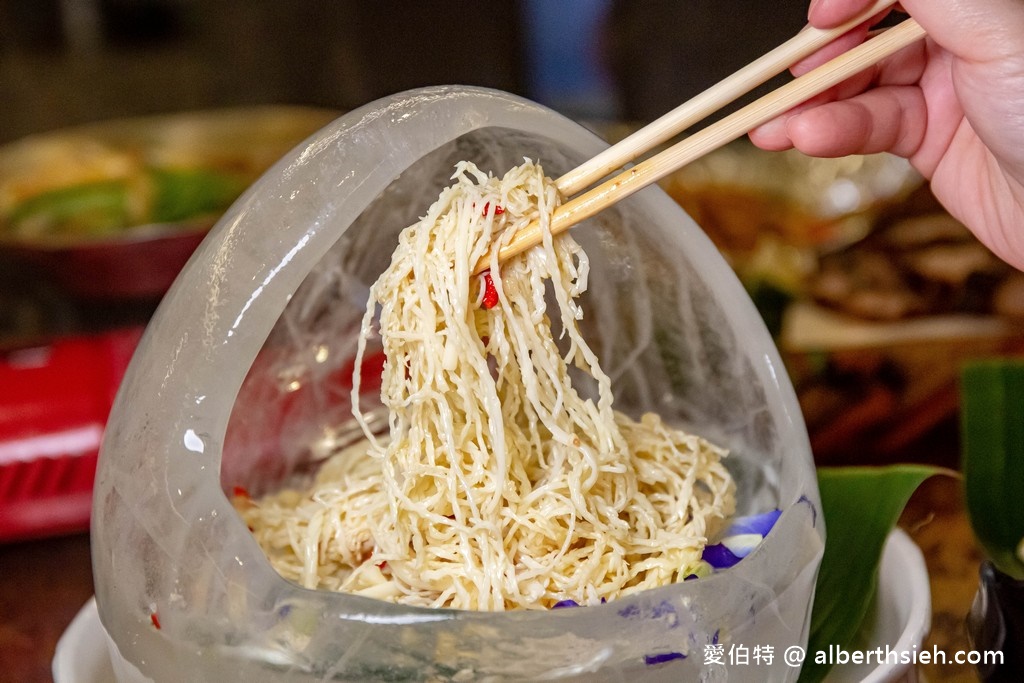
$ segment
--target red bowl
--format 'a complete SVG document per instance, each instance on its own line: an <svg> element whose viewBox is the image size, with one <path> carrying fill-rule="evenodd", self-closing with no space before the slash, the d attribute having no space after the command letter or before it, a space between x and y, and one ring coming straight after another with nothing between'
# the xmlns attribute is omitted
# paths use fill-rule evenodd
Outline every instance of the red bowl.
<svg viewBox="0 0 1024 683"><path fill-rule="evenodd" d="M159 298L165 293L212 225L207 223L184 228L179 226L149 226L134 229L123 239L101 240L62 244L32 244L13 242L0 245L0 251L39 270L39 275L52 281L71 297L90 300L139 300Z"/></svg>

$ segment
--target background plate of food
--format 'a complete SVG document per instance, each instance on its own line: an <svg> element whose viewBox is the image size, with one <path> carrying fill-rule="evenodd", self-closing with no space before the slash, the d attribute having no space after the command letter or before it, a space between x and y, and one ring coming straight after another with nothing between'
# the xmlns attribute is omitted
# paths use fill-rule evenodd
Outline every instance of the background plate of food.
<svg viewBox="0 0 1024 683"><path fill-rule="evenodd" d="M31 264L73 296L94 299L131 299L160 297L209 229L226 208L276 159L336 116L336 112L312 108L267 106L174 114L107 121L27 137L0 148L0 255Z"/></svg>
<svg viewBox="0 0 1024 683"><path fill-rule="evenodd" d="M753 298L774 336L796 389L819 464L936 460L935 452L953 453L955 449L933 449L927 443L956 437L957 373L964 361L981 356L1024 353L1024 276L997 258L936 202L927 184L905 160L885 154L827 159L811 158L794 151L769 154L742 140L708 156L664 180L664 188L685 208L725 254Z"/></svg>

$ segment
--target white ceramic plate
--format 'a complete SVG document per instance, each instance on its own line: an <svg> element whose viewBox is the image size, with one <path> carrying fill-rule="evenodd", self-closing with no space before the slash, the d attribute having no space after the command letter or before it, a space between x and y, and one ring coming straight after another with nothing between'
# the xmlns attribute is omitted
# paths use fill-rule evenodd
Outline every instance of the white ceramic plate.
<svg viewBox="0 0 1024 683"><path fill-rule="evenodd" d="M863 642L857 644L857 649L864 650L889 647L894 651L912 651L915 647L919 648L929 630L931 621L931 601L928 574L921 552L905 532L897 528L888 537L881 560L879 581L875 607L864 630ZM108 649L108 638L99 619L95 599L91 599L76 616L58 642L52 668L55 683L110 683L116 680ZM917 680L914 668L909 664L840 665L833 668L826 680L830 683L846 683L857 681L876 683L911 682Z"/></svg>
<svg viewBox="0 0 1024 683"><path fill-rule="evenodd" d="M108 651L108 638L99 618L95 598L91 598L83 607L69 625L58 642L52 665L52 671L55 683L112 683L116 680Z"/></svg>

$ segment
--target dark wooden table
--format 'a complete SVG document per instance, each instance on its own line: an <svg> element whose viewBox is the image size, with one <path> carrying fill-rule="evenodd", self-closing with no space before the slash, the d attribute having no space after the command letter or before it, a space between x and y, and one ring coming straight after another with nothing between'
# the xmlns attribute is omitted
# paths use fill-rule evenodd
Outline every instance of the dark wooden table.
<svg viewBox="0 0 1024 683"><path fill-rule="evenodd" d="M42 683L52 681L50 666L58 639L79 610L93 594L93 585L88 534L0 545L0 683Z"/></svg>
<svg viewBox="0 0 1024 683"><path fill-rule="evenodd" d="M0 683L42 683L51 681L50 664L60 635L93 592L88 535L78 535L0 546ZM970 649L964 625L964 619L974 595L981 556L973 540L963 509L958 481L939 477L926 482L910 502L900 522L924 552L930 573L933 605L933 629L924 647L937 646L948 653ZM977 679L971 666L948 664L923 666L919 670L926 681L973 681Z"/></svg>
<svg viewBox="0 0 1024 683"><path fill-rule="evenodd" d="M932 600L932 629L921 650L936 647L951 657L957 651L971 649L966 630L965 618L971 606L978 584L978 570L983 557L975 541L964 510L960 480L949 477L935 477L925 482L912 498L904 512L900 524L922 550L929 571ZM949 663L918 666L923 683L977 681L978 677L972 666Z"/></svg>

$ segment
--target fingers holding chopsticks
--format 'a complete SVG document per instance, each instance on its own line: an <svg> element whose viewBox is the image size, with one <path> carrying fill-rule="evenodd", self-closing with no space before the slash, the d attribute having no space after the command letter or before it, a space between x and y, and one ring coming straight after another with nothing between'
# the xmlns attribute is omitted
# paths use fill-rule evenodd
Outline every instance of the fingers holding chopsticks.
<svg viewBox="0 0 1024 683"><path fill-rule="evenodd" d="M1015 35L1019 37L1024 29L1024 5L1018 0L903 0L895 5L896 10L908 13L918 21L935 41L959 57L969 61L984 61L1007 56ZM812 0L808 13L810 24L822 29L838 25L864 11L871 5L871 0ZM879 14L879 18L884 17L891 9Z"/></svg>
<svg viewBox="0 0 1024 683"><path fill-rule="evenodd" d="M954 129L965 115L988 146L1003 146L1006 136L997 121L1018 120L1022 97L1017 83L1024 70L1024 5L1018 0L904 0L901 4L928 30L929 41L910 46L865 72L851 78L822 95L753 131L750 137L758 146L775 151L795 147L809 154L831 155L877 151L877 141L891 138L895 104L906 105L906 93L890 93L859 99L854 106L839 106L832 103L853 98L870 89L915 84L922 89L925 106L899 110L923 114L918 121L904 121L919 126L922 131L894 137L892 151L908 157L929 177L944 153ZM823 28L848 19L872 5L868 0L814 0L808 13L812 25ZM844 46L837 41L795 64L792 71L798 75L822 62ZM859 27L839 40L852 41L865 38ZM909 140L920 139L920 148L911 150ZM878 130L865 130L864 125L878 126ZM875 15L881 18L888 10Z"/></svg>
<svg viewBox="0 0 1024 683"><path fill-rule="evenodd" d="M926 43L918 42L907 47L888 59L859 73L751 132L750 137L755 144L765 149L777 151L795 147L808 154L819 156L835 156L882 151L876 148L879 142L891 135L893 110L890 104L907 104L907 94L901 91L885 92L882 98L872 97L853 103L857 106L845 106L845 102L875 89L898 88L915 84L921 78L925 60ZM874 105L880 105L878 131L868 130ZM900 136L902 153L910 154L914 152L905 146L909 137Z"/></svg>
<svg viewBox="0 0 1024 683"><path fill-rule="evenodd" d="M888 86L868 90L852 98L839 100L807 111L800 116L787 121L787 138L796 141L800 150L812 156L835 157L853 154L869 154L887 151L906 157L913 156L920 149L925 130L916 123L926 115L926 103L921 89L911 86ZM833 134L834 130L846 131L841 137Z"/></svg>
<svg viewBox="0 0 1024 683"><path fill-rule="evenodd" d="M1024 147L1019 143L1024 137L1024 3L1019 0L902 0L901 5L927 33L927 40L902 50L877 63L871 76L861 75L844 81L809 106L790 111L751 132L754 143L769 149L797 148L810 154L824 156L889 151L907 157L931 182L931 190L950 212L975 232L982 241L1010 263L1024 269ZM867 0L815 0L808 14L812 25L822 29L868 7ZM795 70L801 71L826 55L820 52L805 59Z"/></svg>
<svg viewBox="0 0 1024 683"><path fill-rule="evenodd" d="M870 29L887 16L892 10L891 6L883 9L867 20L862 22L839 38L825 46L806 58L793 64L790 69L794 76L799 76L851 49L862 42L868 37ZM808 13L810 25L819 29L830 29L846 23L868 11L874 3L874 0L813 0Z"/></svg>
<svg viewBox="0 0 1024 683"><path fill-rule="evenodd" d="M808 16L810 23L819 28L826 28L839 25L866 11L872 5L872 0L812 0L809 7ZM869 23L874 24L891 11L887 9L879 14Z"/></svg>

